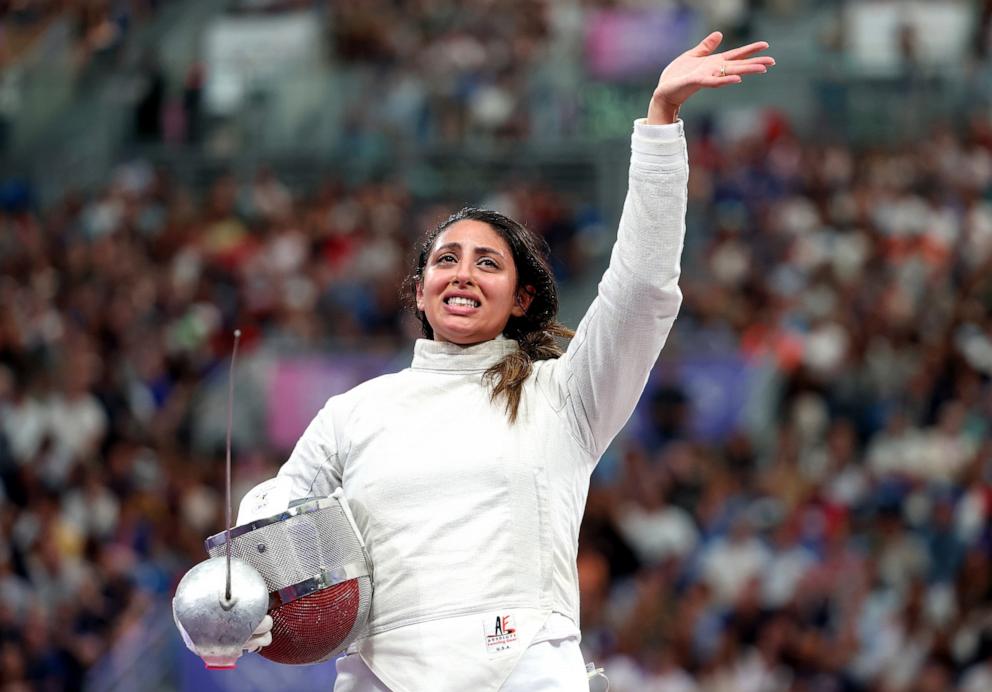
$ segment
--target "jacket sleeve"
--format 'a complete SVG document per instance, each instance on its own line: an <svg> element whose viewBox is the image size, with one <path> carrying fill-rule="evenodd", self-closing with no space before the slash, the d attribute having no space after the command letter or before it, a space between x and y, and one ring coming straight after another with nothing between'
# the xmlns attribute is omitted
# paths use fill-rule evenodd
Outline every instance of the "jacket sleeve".
<svg viewBox="0 0 992 692"><path fill-rule="evenodd" d="M297 499L309 497L326 497L342 484L342 467L334 425L336 404L339 397L332 397L312 420L298 441L290 457L280 469L276 477L290 481L290 499Z"/></svg>
<svg viewBox="0 0 992 692"><path fill-rule="evenodd" d="M577 441L597 460L630 417L675 320L682 298L678 283L685 227L688 169L686 147L681 120L673 125L651 126L637 120L634 128L628 190L610 263L598 287L598 294L580 323L567 351L552 367L552 395Z"/></svg>

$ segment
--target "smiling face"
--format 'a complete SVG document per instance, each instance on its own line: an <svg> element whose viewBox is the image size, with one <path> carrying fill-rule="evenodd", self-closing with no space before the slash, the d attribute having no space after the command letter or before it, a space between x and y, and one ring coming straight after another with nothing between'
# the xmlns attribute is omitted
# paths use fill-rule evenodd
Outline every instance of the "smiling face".
<svg viewBox="0 0 992 692"><path fill-rule="evenodd" d="M416 307L424 313L433 331L434 340L466 345L477 344L494 338L502 332L511 316L522 316L531 300L530 294L518 286L517 271L509 245L488 223L466 219L452 224L436 237L416 290Z"/></svg>

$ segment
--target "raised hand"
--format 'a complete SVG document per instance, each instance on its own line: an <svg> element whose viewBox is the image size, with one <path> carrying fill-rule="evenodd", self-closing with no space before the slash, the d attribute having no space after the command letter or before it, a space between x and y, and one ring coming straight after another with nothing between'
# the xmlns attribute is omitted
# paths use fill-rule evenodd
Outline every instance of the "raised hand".
<svg viewBox="0 0 992 692"><path fill-rule="evenodd" d="M715 88L740 83L743 75L765 73L769 67L775 64L775 60L769 56L751 57L768 47L768 42L761 41L718 53L713 53L724 38L720 32L713 32L693 48L680 55L665 68L654 91L649 107L647 120L648 124L661 124L674 122L677 117L679 108L692 94L702 88Z"/></svg>

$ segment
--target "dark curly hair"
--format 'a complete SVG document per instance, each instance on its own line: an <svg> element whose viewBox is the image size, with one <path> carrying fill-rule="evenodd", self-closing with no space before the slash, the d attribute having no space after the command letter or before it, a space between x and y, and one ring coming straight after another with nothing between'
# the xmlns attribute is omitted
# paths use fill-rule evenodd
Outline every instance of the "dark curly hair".
<svg viewBox="0 0 992 692"><path fill-rule="evenodd" d="M557 320L559 303L557 286L548 260L549 250L547 243L518 222L496 211L467 207L453 214L423 236L414 257L412 270L403 283L404 301L419 320L425 338L433 339L434 333L425 313L416 307L416 291L423 281L425 268L438 236L453 224L465 220L474 220L486 223L505 240L510 249L517 273L517 289L526 288L533 298L523 316L511 316L503 332L504 336L517 341L520 348L487 370L484 377L492 388L491 401L504 397L507 414L511 423L516 420L523 383L530 374L534 361L558 358L563 352L557 338L571 338L575 333Z"/></svg>

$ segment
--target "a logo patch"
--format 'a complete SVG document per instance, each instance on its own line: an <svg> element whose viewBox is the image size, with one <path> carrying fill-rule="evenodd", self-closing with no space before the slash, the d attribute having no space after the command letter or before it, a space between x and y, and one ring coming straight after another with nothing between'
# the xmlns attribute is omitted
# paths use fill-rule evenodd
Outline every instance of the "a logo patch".
<svg viewBox="0 0 992 692"><path fill-rule="evenodd" d="M515 619L511 613L505 612L497 612L483 616L483 626L484 640L487 654L494 655L507 653L515 649L518 641Z"/></svg>

